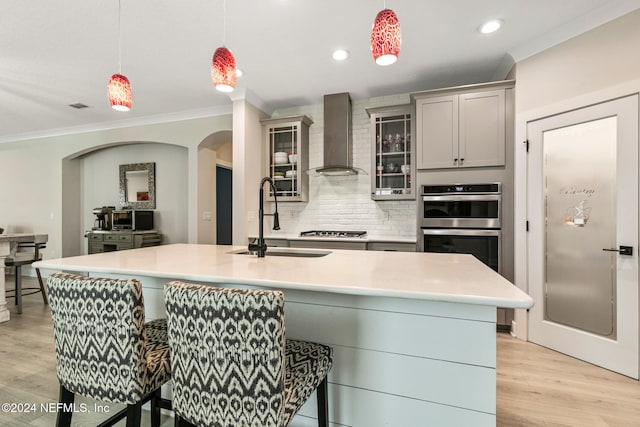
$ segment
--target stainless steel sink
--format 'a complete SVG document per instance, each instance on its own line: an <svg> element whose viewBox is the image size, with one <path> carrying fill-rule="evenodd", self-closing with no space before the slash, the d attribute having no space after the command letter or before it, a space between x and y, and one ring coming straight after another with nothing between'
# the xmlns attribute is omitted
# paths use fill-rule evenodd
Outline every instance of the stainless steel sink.
<svg viewBox="0 0 640 427"><path fill-rule="evenodd" d="M306 249L294 249L277 247L275 248L268 248L266 252L266 256L302 257L304 258L308 257L323 257L333 252L331 251L322 250ZM250 251L246 249L235 251L229 253L235 254L250 255L256 256L256 251Z"/></svg>

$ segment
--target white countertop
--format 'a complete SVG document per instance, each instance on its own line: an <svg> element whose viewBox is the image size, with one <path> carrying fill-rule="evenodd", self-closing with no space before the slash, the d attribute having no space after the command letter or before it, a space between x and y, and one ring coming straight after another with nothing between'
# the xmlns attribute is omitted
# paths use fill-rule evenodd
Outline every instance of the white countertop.
<svg viewBox="0 0 640 427"><path fill-rule="evenodd" d="M137 249L41 261L34 264L38 269L63 270L104 274L113 273L218 283L255 285L274 288L415 299L494 306L510 308L530 308L534 301L525 293L471 255L461 254L362 251L358 250L332 250L328 256L312 258L269 256L264 258L230 253L247 247L186 244L174 244Z"/></svg>

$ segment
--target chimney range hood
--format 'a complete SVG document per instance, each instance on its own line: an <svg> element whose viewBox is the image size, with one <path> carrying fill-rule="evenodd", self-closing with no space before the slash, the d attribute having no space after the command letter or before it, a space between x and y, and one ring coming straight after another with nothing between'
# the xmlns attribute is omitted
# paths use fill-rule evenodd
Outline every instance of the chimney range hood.
<svg viewBox="0 0 640 427"><path fill-rule="evenodd" d="M314 175L339 176L356 175L360 173L367 175L366 171L352 166L353 157L352 150L352 121L351 102L349 93L337 93L339 94L324 95L324 166L308 170L307 173Z"/></svg>

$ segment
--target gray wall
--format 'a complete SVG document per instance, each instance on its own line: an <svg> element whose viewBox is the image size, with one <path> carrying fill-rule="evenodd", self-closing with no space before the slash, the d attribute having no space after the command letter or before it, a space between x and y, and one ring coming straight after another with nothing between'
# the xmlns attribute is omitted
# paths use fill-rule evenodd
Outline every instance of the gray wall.
<svg viewBox="0 0 640 427"><path fill-rule="evenodd" d="M119 164L155 162L156 194L155 227L163 234L163 244L187 242L187 148L178 146L154 143L133 143L107 148L92 152L80 158L82 174L82 198L81 209L83 222L81 228L88 231L94 225L95 216L91 213L93 208L103 206L114 206L119 209ZM87 253L87 245L84 241L82 254Z"/></svg>

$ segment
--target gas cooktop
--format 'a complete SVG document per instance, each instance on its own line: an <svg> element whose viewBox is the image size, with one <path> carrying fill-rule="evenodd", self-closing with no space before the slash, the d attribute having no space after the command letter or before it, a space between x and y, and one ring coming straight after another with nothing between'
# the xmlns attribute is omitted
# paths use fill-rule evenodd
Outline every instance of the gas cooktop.
<svg viewBox="0 0 640 427"><path fill-rule="evenodd" d="M365 237L367 233L366 231L334 231L314 230L309 231L305 231L300 233L300 237L310 237L333 238L358 238Z"/></svg>

